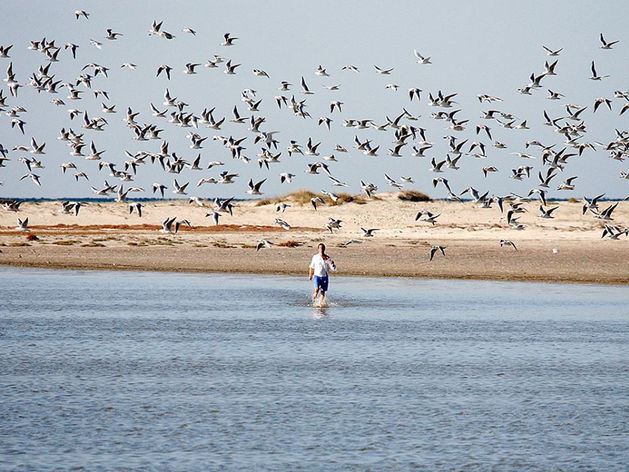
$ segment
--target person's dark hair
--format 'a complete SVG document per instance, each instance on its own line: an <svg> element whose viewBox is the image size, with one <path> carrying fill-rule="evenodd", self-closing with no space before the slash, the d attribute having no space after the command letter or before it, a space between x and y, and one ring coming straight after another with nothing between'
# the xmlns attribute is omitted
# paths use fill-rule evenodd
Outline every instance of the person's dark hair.
<svg viewBox="0 0 629 472"><path fill-rule="evenodd" d="M322 247L324 252L325 252L326 247L324 243L320 243L318 244L318 248L321 247Z"/></svg>

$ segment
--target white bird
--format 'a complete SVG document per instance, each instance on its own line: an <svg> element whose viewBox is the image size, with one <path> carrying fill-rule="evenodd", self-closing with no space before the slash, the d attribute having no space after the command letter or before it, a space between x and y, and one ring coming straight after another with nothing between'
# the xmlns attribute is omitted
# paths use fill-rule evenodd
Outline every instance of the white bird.
<svg viewBox="0 0 629 472"><path fill-rule="evenodd" d="M417 59L417 63L422 64L431 64L431 57L429 56L422 56L415 48L414 50L414 54Z"/></svg>
<svg viewBox="0 0 629 472"><path fill-rule="evenodd" d="M564 49L562 48L556 50L553 50L545 46L542 46L545 51L546 51L548 56L558 56L561 52Z"/></svg>
<svg viewBox="0 0 629 472"><path fill-rule="evenodd" d="M368 229L361 227L362 235L364 237L372 237L375 235L373 234L375 231L379 231L379 229L375 228L370 228Z"/></svg>
<svg viewBox="0 0 629 472"><path fill-rule="evenodd" d="M185 65L186 69L182 72L189 75L197 74L198 73L194 70L200 65L202 65L199 63L188 63Z"/></svg>
<svg viewBox="0 0 629 472"><path fill-rule="evenodd" d="M390 73L395 69L393 68L387 69L383 69L379 67L376 65L374 65L375 70L380 74L385 75L390 75Z"/></svg>
<svg viewBox="0 0 629 472"><path fill-rule="evenodd" d="M188 182L183 185L179 185L176 179L175 179L173 183L174 188L173 192L174 194L187 195L186 191L185 190L189 183Z"/></svg>
<svg viewBox="0 0 629 472"><path fill-rule="evenodd" d="M134 210L137 211L139 217L142 217L142 203L140 202L134 202L129 204L129 214L133 213Z"/></svg>
<svg viewBox="0 0 629 472"><path fill-rule="evenodd" d="M117 40L118 38L118 36L123 36L123 34L118 32L113 32L113 30L111 29L106 29L107 35L105 38L109 40Z"/></svg>
<svg viewBox="0 0 629 472"><path fill-rule="evenodd" d="M600 81L601 80L604 78L611 77L608 75L601 75L603 76L598 75L596 70L594 61L592 61L591 64L591 70L592 74L590 78L590 80Z"/></svg>
<svg viewBox="0 0 629 472"><path fill-rule="evenodd" d="M19 179L22 180L26 178L29 178L37 185L41 187L40 176L33 173L29 173L24 175Z"/></svg>
<svg viewBox="0 0 629 472"><path fill-rule="evenodd" d="M280 173L280 183L285 183L283 182L291 183L293 178L295 177L295 174L290 173L286 172L282 172L284 173Z"/></svg>
<svg viewBox="0 0 629 472"><path fill-rule="evenodd" d="M24 231L28 231L29 230L28 225L28 217L23 220L22 220L19 218L17 218L18 226L17 224L16 230Z"/></svg>
<svg viewBox="0 0 629 472"><path fill-rule="evenodd" d="M282 219L278 218L275 219L275 224L279 225L281 227L286 230L290 230L292 226Z"/></svg>
<svg viewBox="0 0 629 472"><path fill-rule="evenodd" d="M539 208L540 216L541 218L550 219L555 218L552 215L553 212L558 209L558 206L547 209L544 209L542 205L540 205Z"/></svg>
<svg viewBox="0 0 629 472"><path fill-rule="evenodd" d="M262 185L266 180L266 179L261 180L254 184L252 179L250 179L248 183L249 190L248 188L247 192L248 194L253 195L261 195L260 188Z"/></svg>
<svg viewBox="0 0 629 472"><path fill-rule="evenodd" d="M276 204L276 212L282 212L282 213L287 209L285 208L291 207L291 205L283 202Z"/></svg>
<svg viewBox="0 0 629 472"><path fill-rule="evenodd" d="M444 257L445 255L445 251L446 247L441 245L434 245L431 247L430 254L430 259L428 260L432 261L434 257L434 256L439 250L441 252Z"/></svg>
<svg viewBox="0 0 629 472"><path fill-rule="evenodd" d="M221 46L233 46L235 40L240 39L236 37L232 37L230 33L225 33L224 36L224 40L221 44Z"/></svg>
<svg viewBox="0 0 629 472"><path fill-rule="evenodd" d="M602 44L599 49L603 49L608 50L613 48L611 47L619 42L619 40L618 40L607 42L604 38L603 34L601 32L600 36L600 40Z"/></svg>
<svg viewBox="0 0 629 472"><path fill-rule="evenodd" d="M256 246L256 251L258 251L263 248L270 248L273 244L273 243L265 239L260 239L262 240L259 240Z"/></svg>
<svg viewBox="0 0 629 472"><path fill-rule="evenodd" d="M517 251L517 247L516 246L512 241L504 239L501 239L500 242L500 247L509 246L513 247L513 249Z"/></svg>

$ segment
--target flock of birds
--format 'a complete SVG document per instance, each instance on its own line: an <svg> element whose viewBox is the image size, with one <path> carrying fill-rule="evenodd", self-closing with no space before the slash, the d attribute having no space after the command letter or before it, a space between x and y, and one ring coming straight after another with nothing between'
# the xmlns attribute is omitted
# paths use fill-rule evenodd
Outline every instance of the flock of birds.
<svg viewBox="0 0 629 472"><path fill-rule="evenodd" d="M547 204L551 186L560 191L575 191L578 175L569 175L560 183L556 183L572 161L582 155L601 151L620 163L629 156L629 130L614 129L613 139L603 142L587 139L586 110L592 118L602 108L624 115L629 109L629 91L615 90L611 96L596 99L591 106L565 103L563 116L552 116L544 109L543 120L564 142L544 143L537 139L524 142L526 152L509 152L523 162L506 172L516 181L535 181L529 193L500 195L470 187L455 192L453 179L440 176L446 171L457 172L468 159L486 159L489 148L506 149L507 145L497 139L500 127L510 133L529 129L528 122L501 108L502 98L480 93L477 100L488 108L474 124L460 116L456 93L427 92L417 87L408 88L408 105L380 120L346 117L347 105L337 97L342 85L327 82L335 73L320 65L313 67L313 80L302 74L296 85L283 79L270 105L301 120L309 120L328 130L340 123L354 133L352 145L337 144L325 153L319 149L322 144L311 137L305 143L293 139L280 143L278 132L266 129L263 101L254 88L245 88L240 94L240 101L231 108L231 118L219 115L215 107L196 108L180 99L166 85L162 104L147 103L146 110L135 110L129 106L121 112L106 89L111 66L133 71L142 66L132 62L105 65L87 61L77 77L57 77L55 63L80 60L83 48L105 49L108 42L124 41L125 34L106 28L102 39L90 38L86 44L62 43L46 38L31 41L26 49L41 56L41 65L27 77L27 72L14 70L12 59L13 45L0 46L0 60L8 62L4 82L9 94L0 89L0 106L19 138L32 133L26 118L29 112L19 102L27 87L52 101L72 123L59 129L58 140L67 145L71 159L58 165L40 156L46 155L46 143L35 137L9 149L0 144L0 168L10 167L17 173L12 177L41 187L46 184L38 170L50 165L59 166L63 175L73 176L78 185L89 185L95 197L114 196L116 201L128 204L129 213L142 217L144 204L132 195L166 198L167 190L178 196L189 196L190 202L203 207L210 202L188 193L190 182L181 178L189 172L225 168L224 160L205 161L200 153L209 138L223 145L226 158L250 164L269 174L286 156L311 158L316 161L304 163L305 175L324 175L332 188L311 199L313 209L339 198L333 188L359 187L371 199L382 184L363 180L348 183L334 175L339 154L355 152L374 159L384 154L382 147L364 135L366 129L389 134L392 142L387 155L393 158L411 157L431 160L427 172L434 172L433 186L445 189L449 200L460 201L464 195L482 208L498 207L511 229L525 230L517 215L527 211L525 204L538 200L539 218L552 219L558 207ZM226 55L241 45L239 37L227 32L216 45L226 52L212 56L206 63L188 61L179 72L173 65L161 64L155 66L156 80L170 81L173 73L200 74L202 69L220 69L227 75L246 74L245 67ZM107 158L105 149L98 147L99 133L107 132L111 115L122 114L130 139L146 145L146 150L125 153L124 161ZM602 208L603 193L592 198L583 197L583 213L605 222L602 237L616 240L629 235L629 229L612 222L617 202ZM434 154L435 144L418 116L407 110L421 101L427 101L431 119L442 121L447 131L447 151L441 159ZM516 90L523 95L539 94L556 74L562 49L543 48L548 56L542 71L530 75L529 82ZM162 135L166 127L185 127L190 148L198 156L185 160ZM326 79L324 96L335 95L329 102L329 113L314 120L308 109L317 92L308 83L319 78ZM218 226L220 217L233 214L234 198L215 198L206 214ZM213 176L200 178L195 186L238 184L240 173L224 169ZM146 188L133 184L148 164L162 170L165 179ZM160 40L176 41L176 35L166 30L162 21L153 21L148 32L158 48ZM383 184L397 191L415 182L411 174L395 179L385 172ZM188 220L169 217L162 224L161 232L176 233L181 225L191 225ZM248 195L259 196L268 177L256 181L250 176L246 189ZM78 216L84 201L63 201L60 212ZM414 220L436 225L440 215L421 210ZM433 59L414 49L413 56L419 67L430 67ZM235 135L209 135L202 130L220 131L225 126L246 131ZM274 174L281 184L290 183L299 176L286 170ZM394 76L394 67L373 66L369 72L386 77ZM251 69L252 80L275 80L260 67ZM610 75L598 72L595 61L591 61L591 81L604 81ZM4 210L20 212L20 200L3 200ZM610 52L619 41L610 41L600 34L600 49ZM345 74L364 74L363 69L349 63L338 72ZM325 227L331 232L340 230L343 221L331 217ZM564 100L561 92L547 88L548 101ZM495 165L482 166L484 177L504 170ZM88 11L76 10L76 21L92 21ZM445 246L432 246L429 260L439 253L445 256ZM361 228L363 238L373 237L378 228ZM100 112L89 111L91 94L100 105ZM282 218L275 218L275 224L290 231L291 225ZM18 220L17 230L28 230L28 218ZM283 201L277 205L277 213L284 213L291 205ZM393 82L383 86L395 94L401 87ZM518 250L512 241L502 239L500 245ZM273 245L269 240L260 240L257 250ZM197 36L194 29L187 27L180 30L186 35ZM103 172L106 176L102 185L93 184ZM248 153L255 145L259 150L255 158ZM461 138L470 129L474 140ZM531 164L536 158L542 159L538 168ZM628 171L619 173L622 179L629 179ZM152 119L144 118L149 109ZM242 115L246 106L249 116ZM346 245L362 240L352 239Z"/></svg>

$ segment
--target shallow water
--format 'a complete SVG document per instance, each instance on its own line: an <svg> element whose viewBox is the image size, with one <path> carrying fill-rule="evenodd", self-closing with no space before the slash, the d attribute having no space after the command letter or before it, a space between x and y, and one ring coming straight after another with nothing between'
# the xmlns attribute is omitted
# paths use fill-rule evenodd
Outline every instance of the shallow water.
<svg viewBox="0 0 629 472"><path fill-rule="evenodd" d="M626 288L609 286L333 277L328 309L313 309L309 303L310 283L304 278L269 276L25 270L0 268L0 470L316 470L626 471L629 454L629 294Z"/></svg>

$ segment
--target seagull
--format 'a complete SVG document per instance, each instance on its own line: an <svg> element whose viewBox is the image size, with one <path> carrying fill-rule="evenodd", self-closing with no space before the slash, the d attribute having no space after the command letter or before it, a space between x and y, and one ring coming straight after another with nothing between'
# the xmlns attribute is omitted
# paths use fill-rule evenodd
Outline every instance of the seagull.
<svg viewBox="0 0 629 472"><path fill-rule="evenodd" d="M612 204L602 211L600 213L593 209L590 209L590 211L593 215L595 218L607 221L609 221L613 220L612 216L611 215L618 205L618 202L614 203L616 204Z"/></svg>
<svg viewBox="0 0 629 472"><path fill-rule="evenodd" d="M558 56L561 52L564 49L562 48L561 48L557 50L552 50L549 48L545 46L542 46L545 51L546 51L548 56Z"/></svg>
<svg viewBox="0 0 629 472"><path fill-rule="evenodd" d="M387 69L383 69L379 67L376 65L374 65L375 70L380 74L385 75L390 75L390 73L395 69L393 68Z"/></svg>
<svg viewBox="0 0 629 472"><path fill-rule="evenodd" d="M193 197L189 197L189 204L195 203L200 207L204 207L204 204L202 199L196 196L191 196Z"/></svg>
<svg viewBox="0 0 629 472"><path fill-rule="evenodd" d="M415 48L414 50L414 54L417 59L417 63L422 64L432 64L431 61L431 57L429 56L422 56Z"/></svg>
<svg viewBox="0 0 629 472"><path fill-rule="evenodd" d="M211 212L213 213L206 213L206 217L212 216L215 224L217 227L219 224L219 219L221 215L219 212L215 211Z"/></svg>
<svg viewBox="0 0 629 472"><path fill-rule="evenodd" d="M276 212L282 212L282 213L287 209L285 208L291 207L291 205L283 202L282 202L276 205Z"/></svg>
<svg viewBox="0 0 629 472"><path fill-rule="evenodd" d="M234 64L233 66L230 59L226 64L225 62L225 68L224 73L230 75L235 75L235 69L241 65L242 64Z"/></svg>
<svg viewBox="0 0 629 472"><path fill-rule="evenodd" d="M286 230L290 230L291 228L290 224L289 224L285 221L283 219L277 218L275 220L275 224L279 225L281 227Z"/></svg>
<svg viewBox="0 0 629 472"><path fill-rule="evenodd" d="M596 112L596 111L601 104L605 104L611 112L612 108L612 102L610 99L604 98L597 98L594 103L594 112Z"/></svg>
<svg viewBox="0 0 629 472"><path fill-rule="evenodd" d="M259 77L264 77L269 78L269 76L267 72L263 70L254 68L253 70L253 74Z"/></svg>
<svg viewBox="0 0 629 472"><path fill-rule="evenodd" d="M326 69L321 66L323 65L319 65L316 71L315 70L315 75L326 77L329 77L329 75L326 70Z"/></svg>
<svg viewBox="0 0 629 472"><path fill-rule="evenodd" d="M352 71L358 73L359 73L359 69L356 66L352 65L347 65L342 67L342 70L347 70Z"/></svg>
<svg viewBox="0 0 629 472"><path fill-rule="evenodd" d="M285 173L280 173L280 183L285 183L283 182L291 183L293 178L295 177L295 174L284 172Z"/></svg>
<svg viewBox="0 0 629 472"><path fill-rule="evenodd" d="M162 227L159 232L168 233L173 233L173 224L175 223L176 217L172 217L172 218L168 217L167 219L162 222ZM180 226L176 225L175 226L174 232L176 233L179 227Z"/></svg>
<svg viewBox="0 0 629 472"><path fill-rule="evenodd" d="M326 227L332 234L334 229L340 229L342 225L342 220L333 218L334 217L329 217L328 222L326 225Z"/></svg>
<svg viewBox="0 0 629 472"><path fill-rule="evenodd" d="M19 218L17 218L18 226L17 224L16 230L24 231L28 231L29 230L28 225L28 217L23 220L22 220Z"/></svg>
<svg viewBox="0 0 629 472"><path fill-rule="evenodd" d="M249 190L248 188L247 192L248 194L253 195L261 195L260 188L262 185L266 180L266 179L261 180L254 184L252 179L250 179L248 183Z"/></svg>
<svg viewBox="0 0 629 472"><path fill-rule="evenodd" d="M437 223L437 218L441 215L439 214L434 214L429 211L419 211L415 217L415 221L419 220L425 222L432 223L430 224L434 225ZM426 215L425 219L421 220L419 219L423 216L421 215Z"/></svg>
<svg viewBox="0 0 629 472"><path fill-rule="evenodd" d="M26 178L29 178L37 185L41 187L40 176L33 173L29 173L24 175L19 179L22 180Z"/></svg>
<svg viewBox="0 0 629 472"><path fill-rule="evenodd" d="M348 241L344 243L341 244L340 247L344 247L345 248L349 246L351 244L360 244L364 241L361 240L352 238Z"/></svg>
<svg viewBox="0 0 629 472"><path fill-rule="evenodd" d="M554 218L551 213L558 209L558 206L547 209L548 210L544 209L542 205L540 205L539 208L540 216L541 218L550 219Z"/></svg>
<svg viewBox="0 0 629 472"><path fill-rule="evenodd" d="M75 12L74 13L77 20L82 16L86 19L88 19L88 17L90 14L84 10L75 10Z"/></svg>
<svg viewBox="0 0 629 472"><path fill-rule="evenodd" d="M500 242L500 247L509 246L513 247L513 249L517 251L517 247L516 246L512 241L504 239L501 239Z"/></svg>
<svg viewBox="0 0 629 472"><path fill-rule="evenodd" d="M225 33L224 36L224 40L221 44L221 46L233 46L234 44L233 42L240 38L234 37L232 37L230 33Z"/></svg>
<svg viewBox="0 0 629 472"><path fill-rule="evenodd" d="M594 61L591 62L591 67L592 75L590 78L590 80L595 80L599 81L603 79L604 78L610 77L609 75L605 75L601 76L598 75L596 70Z"/></svg>
<svg viewBox="0 0 629 472"><path fill-rule="evenodd" d="M445 246L438 245L434 245L431 247L430 254L430 261L432 261L437 251L440 251L444 257L445 255Z"/></svg>
<svg viewBox="0 0 629 472"><path fill-rule="evenodd" d="M557 187L557 190L566 190L570 191L575 189L574 183L573 185L572 183L573 181L578 178L578 176L574 176L568 178L561 184Z"/></svg>
<svg viewBox="0 0 629 472"><path fill-rule="evenodd" d="M368 229L361 227L362 235L364 237L372 237L375 235L373 234L375 231L379 231L379 229L373 228Z"/></svg>
<svg viewBox="0 0 629 472"><path fill-rule="evenodd" d="M325 204L325 202L321 197L317 196L310 199L311 204L316 212L317 209L317 204Z"/></svg>
<svg viewBox="0 0 629 472"><path fill-rule="evenodd" d="M123 35L122 33L114 32L113 33L112 29L106 29L107 35L105 38L109 40L117 40L118 38L118 36L122 36Z"/></svg>
<svg viewBox="0 0 629 472"><path fill-rule="evenodd" d="M186 194L185 190L188 185L188 183L185 184L180 186L177 181L176 178L173 183L174 187L173 193L176 194L187 195L187 192Z"/></svg>
<svg viewBox="0 0 629 472"><path fill-rule="evenodd" d="M80 208L83 204L80 202L75 202L65 201L67 202L62 202L62 208L61 213L66 214L71 214L73 211L75 216L78 216Z"/></svg>
<svg viewBox="0 0 629 472"><path fill-rule="evenodd" d="M159 76L161 72L165 72L166 76L169 81L171 77L170 74L173 68L165 64L163 64L158 67L156 76Z"/></svg>
<svg viewBox="0 0 629 472"><path fill-rule="evenodd" d="M619 42L619 40L607 42L604 38L603 34L601 32L600 36L600 40L602 44L599 49L603 49L607 50L612 49L612 46Z"/></svg>
<svg viewBox="0 0 629 472"><path fill-rule="evenodd" d="M315 93L311 91L310 90L307 85L303 76L301 78L301 86L304 94L310 95Z"/></svg>
<svg viewBox="0 0 629 472"><path fill-rule="evenodd" d="M139 217L142 217L142 203L140 202L134 202L129 204L129 214L132 214L134 210L137 211Z"/></svg>
<svg viewBox="0 0 629 472"><path fill-rule="evenodd" d="M582 200L583 201L582 214L586 213L588 209L593 210L598 210L598 202L601 198L605 196L605 194L601 194L597 196L596 196L590 200L586 197L584 196Z"/></svg>
<svg viewBox="0 0 629 472"><path fill-rule="evenodd" d="M159 190L161 194L162 197L164 197L164 190L168 188L167 186L162 184L156 183L155 182L152 186L153 194L157 191Z"/></svg>
<svg viewBox="0 0 629 472"><path fill-rule="evenodd" d="M185 65L186 69L182 72L189 75L196 74L195 68L201 65L200 63L188 63Z"/></svg>
<svg viewBox="0 0 629 472"><path fill-rule="evenodd" d="M256 246L256 251L258 251L263 248L270 248L273 244L273 243L267 240L263 239L260 240L259 240Z"/></svg>
<svg viewBox="0 0 629 472"><path fill-rule="evenodd" d="M446 162L446 160L441 161L437 163L434 157L431 160L431 166L432 166L429 170L436 173L443 172L441 169Z"/></svg>

